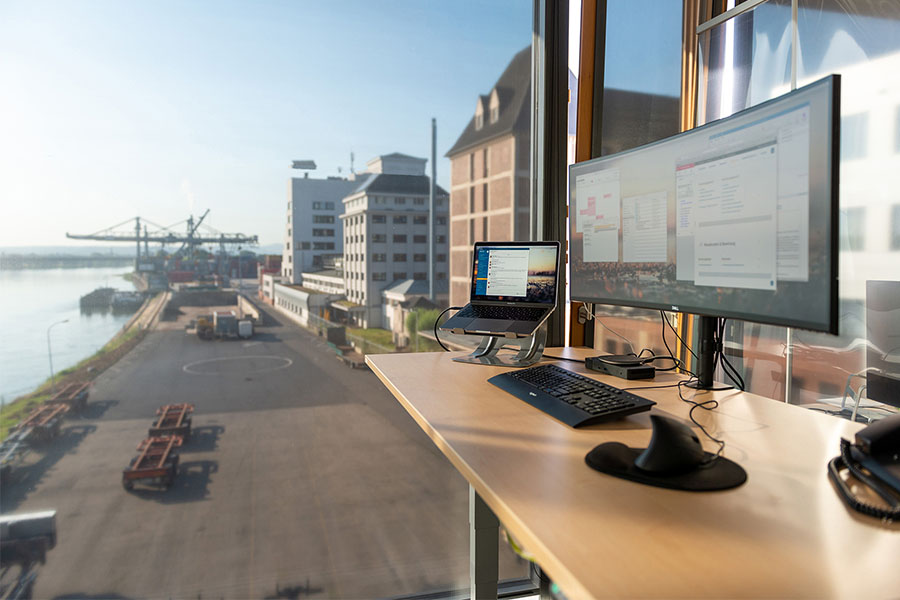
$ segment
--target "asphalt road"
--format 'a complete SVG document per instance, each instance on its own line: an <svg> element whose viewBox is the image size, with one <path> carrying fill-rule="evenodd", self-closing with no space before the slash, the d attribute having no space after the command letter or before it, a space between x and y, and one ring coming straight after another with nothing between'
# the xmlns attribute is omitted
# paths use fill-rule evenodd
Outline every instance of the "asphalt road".
<svg viewBox="0 0 900 600"><path fill-rule="evenodd" d="M3 513L57 509L59 541L41 570L35 588L36 598L372 598L468 587L468 486L370 371L346 368L320 339L276 316L280 322L261 328L253 340L204 342L181 331L154 331L130 353L96 380L84 418L68 420L59 439L31 455L31 460L0 493ZM121 488L121 473L146 433L158 405L188 401L195 406L193 438L182 448L180 468L174 486L166 491L138 485L131 494ZM521 577L527 572L524 564L502 546L501 577Z"/></svg>

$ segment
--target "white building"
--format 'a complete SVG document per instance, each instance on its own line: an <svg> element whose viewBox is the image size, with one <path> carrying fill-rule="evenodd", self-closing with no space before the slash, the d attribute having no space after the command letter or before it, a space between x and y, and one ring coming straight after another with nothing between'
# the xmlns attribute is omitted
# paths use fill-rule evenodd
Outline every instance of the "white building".
<svg viewBox="0 0 900 600"><path fill-rule="evenodd" d="M301 272L315 270L323 265L325 257L343 254L340 217L343 207L340 200L358 186L358 182L336 177L321 179L304 177L290 179L288 190L287 218L281 275L287 283L301 283Z"/></svg>
<svg viewBox="0 0 900 600"><path fill-rule="evenodd" d="M340 217L343 223L344 247L343 265L347 299L358 306L362 326L383 328L382 290L395 281L409 279L428 282L429 268L429 194L430 178L424 174L427 160L396 153L376 157L367 163L368 171L356 175L356 188L343 198L344 212ZM437 186L435 194L435 227L434 268L435 284L448 278L448 193Z"/></svg>

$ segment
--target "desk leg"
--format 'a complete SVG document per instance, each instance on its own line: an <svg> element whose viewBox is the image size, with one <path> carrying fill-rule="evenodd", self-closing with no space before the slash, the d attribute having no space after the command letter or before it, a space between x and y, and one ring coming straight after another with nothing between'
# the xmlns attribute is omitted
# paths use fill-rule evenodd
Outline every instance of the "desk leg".
<svg viewBox="0 0 900 600"><path fill-rule="evenodd" d="M470 545L470 599L475 600L491 599L496 600L498 592L499 532L499 520L470 484L469 503Z"/></svg>

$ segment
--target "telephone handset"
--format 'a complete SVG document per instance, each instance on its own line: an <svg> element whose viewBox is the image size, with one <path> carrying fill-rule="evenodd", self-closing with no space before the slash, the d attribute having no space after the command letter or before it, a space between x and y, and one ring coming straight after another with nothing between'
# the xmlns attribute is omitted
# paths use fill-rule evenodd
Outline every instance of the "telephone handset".
<svg viewBox="0 0 900 600"><path fill-rule="evenodd" d="M829 475L842 499L849 506L857 511L874 517L893 521L900 518L900 414L880 420L856 433L854 444L845 439L841 439L841 454L830 461L828 467ZM888 508L873 505L858 498L853 492L849 484L840 474L842 470L848 470L853 477L882 499Z"/></svg>

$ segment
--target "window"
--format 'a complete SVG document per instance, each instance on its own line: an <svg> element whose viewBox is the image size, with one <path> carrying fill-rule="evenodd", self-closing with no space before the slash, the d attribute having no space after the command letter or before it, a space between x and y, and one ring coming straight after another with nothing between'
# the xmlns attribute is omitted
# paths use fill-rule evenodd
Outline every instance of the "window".
<svg viewBox="0 0 900 600"><path fill-rule="evenodd" d="M483 128L483 114L476 114L475 119L475 126L476 130L479 130Z"/></svg>
<svg viewBox="0 0 900 600"><path fill-rule="evenodd" d="M489 148L486 147L483 151L483 173L486 178L489 174ZM492 110L492 121L493 123L496 119L493 118L494 112L495 110L499 113L499 109L493 109Z"/></svg>
<svg viewBox="0 0 900 600"><path fill-rule="evenodd" d="M309 250L310 248L310 242L306 241L305 242L301 242L301 249L304 250Z"/></svg>
<svg viewBox="0 0 900 600"><path fill-rule="evenodd" d="M482 211L488 211L488 183L483 184L482 205Z"/></svg>
<svg viewBox="0 0 900 600"><path fill-rule="evenodd" d="M425 262L427 259L427 255L423 253L417 253L413 255L414 259L413 257L414 262Z"/></svg>
<svg viewBox="0 0 900 600"><path fill-rule="evenodd" d="M330 237L334 236L335 230L333 229L329 229L313 228L312 233L313 237Z"/></svg>
<svg viewBox="0 0 900 600"><path fill-rule="evenodd" d="M436 275L436 279L439 280L444 280L448 277L447 276L446 272L438 272Z"/></svg>
<svg viewBox="0 0 900 600"><path fill-rule="evenodd" d="M335 246L334 242L313 242L313 250L334 250Z"/></svg>
<svg viewBox="0 0 900 600"><path fill-rule="evenodd" d="M406 243L407 241L407 235L403 234L394 234L393 237L393 243Z"/></svg>
<svg viewBox="0 0 900 600"><path fill-rule="evenodd" d="M392 219L393 224L406 224L407 222L407 216L403 215L395 215Z"/></svg>
<svg viewBox="0 0 900 600"><path fill-rule="evenodd" d="M425 204L425 199L423 198L415 198L413 201L414 206L415 205L419 205L420 206Z"/></svg>
<svg viewBox="0 0 900 600"><path fill-rule="evenodd" d="M328 201L330 202L325 202L325 209L328 210L334 210L335 208L335 204L336 203Z"/></svg>
<svg viewBox="0 0 900 600"><path fill-rule="evenodd" d="M437 216L436 219L436 224L439 225L446 225L447 223L447 217L443 216Z"/></svg>
<svg viewBox="0 0 900 600"><path fill-rule="evenodd" d="M376 253L372 254L372 261L375 262L385 262L386 260L386 254L382 253Z"/></svg>
<svg viewBox="0 0 900 600"><path fill-rule="evenodd" d="M373 234L372 237L372 242L375 243L385 243L387 240L387 235L385 234Z"/></svg>
<svg viewBox="0 0 900 600"><path fill-rule="evenodd" d="M372 215L372 223L375 224L382 224L386 223L386 217L387 216L378 214L376 215Z"/></svg>
<svg viewBox="0 0 900 600"><path fill-rule="evenodd" d="M315 201L313 202L312 203L312 208L315 210L320 210L322 209L322 205L323 203L319 201Z"/></svg>
<svg viewBox="0 0 900 600"><path fill-rule="evenodd" d="M407 273L405 272L394 272L393 275L393 280L402 280L407 279Z"/></svg>
<svg viewBox="0 0 900 600"><path fill-rule="evenodd" d="M393 254L393 261L396 262L406 262L407 260L407 254L403 253L397 253Z"/></svg>
<svg viewBox="0 0 900 600"><path fill-rule="evenodd" d="M318 224L331 224L335 222L335 217L332 215L313 215L313 223Z"/></svg>
<svg viewBox="0 0 900 600"><path fill-rule="evenodd" d="M406 203L406 198L399 197L395 197L397 198L394 198L394 204L397 205L405 205Z"/></svg>
<svg viewBox="0 0 900 600"><path fill-rule="evenodd" d="M413 220L414 224L426 224L428 223L428 219L427 215L417 215L413 217Z"/></svg>
<svg viewBox="0 0 900 600"><path fill-rule="evenodd" d="M426 280L427 278L427 273L423 272L414 272L413 277L414 280Z"/></svg>
<svg viewBox="0 0 900 600"><path fill-rule="evenodd" d="M499 108L497 107L492 107L490 110L490 123L494 123L498 120L499 116Z"/></svg>
<svg viewBox="0 0 900 600"><path fill-rule="evenodd" d="M893 205L891 208L891 223L890 246L892 250L900 250L900 205Z"/></svg>
<svg viewBox="0 0 900 600"><path fill-rule="evenodd" d="M482 222L482 239L485 240L489 239L488 231L488 217L483 217Z"/></svg>
<svg viewBox="0 0 900 600"><path fill-rule="evenodd" d="M475 177L474 172L475 158L474 153L469 153L469 181L473 181ZM479 126L475 128L480 128Z"/></svg>
<svg viewBox="0 0 900 600"><path fill-rule="evenodd" d="M436 262L446 262L447 259L446 254L436 254Z"/></svg>
<svg viewBox="0 0 900 600"><path fill-rule="evenodd" d="M289 227L287 231L288 236L291 236L292 234L292 229Z"/></svg>
<svg viewBox="0 0 900 600"><path fill-rule="evenodd" d="M469 205L469 215L473 214L475 211L475 201L474 186L468 187Z"/></svg>
<svg viewBox="0 0 900 600"><path fill-rule="evenodd" d="M444 235L437 235L436 238L436 242L440 244L441 243L446 243L446 236Z"/></svg>
<svg viewBox="0 0 900 600"><path fill-rule="evenodd" d="M859 113L857 114L843 116L841 120L841 137L840 141L841 149L841 160L847 160L858 159L866 156L867 153L868 113Z"/></svg>
<svg viewBox="0 0 900 600"><path fill-rule="evenodd" d="M372 280L375 281L386 281L386 272L373 272L372 275Z"/></svg>
<svg viewBox="0 0 900 600"><path fill-rule="evenodd" d="M413 243L427 243L427 236L425 235L414 235L413 238Z"/></svg>
<svg viewBox="0 0 900 600"><path fill-rule="evenodd" d="M287 242L286 245L286 250L290 250L291 243L289 242Z"/></svg>

